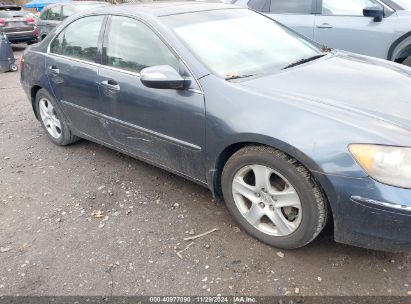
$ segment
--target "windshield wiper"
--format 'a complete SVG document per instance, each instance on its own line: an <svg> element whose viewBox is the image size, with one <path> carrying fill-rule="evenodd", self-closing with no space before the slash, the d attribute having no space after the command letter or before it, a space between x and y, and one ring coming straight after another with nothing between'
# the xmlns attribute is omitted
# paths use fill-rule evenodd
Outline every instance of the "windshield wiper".
<svg viewBox="0 0 411 304"><path fill-rule="evenodd" d="M322 55L316 55L308 58L304 58L290 64L283 68L283 70L286 69L300 65L317 59L322 57L326 55L324 54L320 54Z"/></svg>
<svg viewBox="0 0 411 304"><path fill-rule="evenodd" d="M237 79L251 77L256 75L254 74L249 74L239 75L233 74L231 75L227 75L225 79L228 80L232 80Z"/></svg>

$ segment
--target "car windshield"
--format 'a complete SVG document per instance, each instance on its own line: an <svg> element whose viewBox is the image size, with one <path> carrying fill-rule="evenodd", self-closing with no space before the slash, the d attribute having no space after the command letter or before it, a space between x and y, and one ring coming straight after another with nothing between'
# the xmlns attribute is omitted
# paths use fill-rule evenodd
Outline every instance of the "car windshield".
<svg viewBox="0 0 411 304"><path fill-rule="evenodd" d="M395 0L396 3L403 8L409 10L411 10L411 0Z"/></svg>
<svg viewBox="0 0 411 304"><path fill-rule="evenodd" d="M163 20L206 66L215 73L227 79L246 77L257 75L268 74L287 67L303 59L313 58L323 53L318 47L270 19L252 11L244 9L227 9L225 10L217 10L197 12L162 17Z"/></svg>

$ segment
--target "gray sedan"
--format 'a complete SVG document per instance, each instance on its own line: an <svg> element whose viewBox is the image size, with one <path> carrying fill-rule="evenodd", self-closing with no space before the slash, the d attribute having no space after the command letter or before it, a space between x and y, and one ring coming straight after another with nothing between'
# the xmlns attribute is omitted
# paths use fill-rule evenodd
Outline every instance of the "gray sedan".
<svg viewBox="0 0 411 304"><path fill-rule="evenodd" d="M43 9L38 22L39 36L41 40L45 38L49 32L63 20L72 15L79 12L89 9L93 9L110 5L109 3L100 1L73 1L66 3L59 3L50 5Z"/></svg>
<svg viewBox="0 0 411 304"><path fill-rule="evenodd" d="M21 66L21 80L35 114L52 143L65 146L84 138L107 146L185 177L210 189L215 197L224 199L232 215L245 231L267 244L284 248L302 247L314 240L328 221L334 225L335 239L340 242L387 251L407 250L411 248L411 68L382 60L339 52L325 52L309 41L261 14L231 5L193 2L179 3L161 3L115 6L72 16L62 23L39 44L31 47L24 54Z"/></svg>
<svg viewBox="0 0 411 304"><path fill-rule="evenodd" d="M405 0L236 0L235 5L244 6L263 13L269 16L309 38L329 47L390 60L411 66L411 0Z"/></svg>

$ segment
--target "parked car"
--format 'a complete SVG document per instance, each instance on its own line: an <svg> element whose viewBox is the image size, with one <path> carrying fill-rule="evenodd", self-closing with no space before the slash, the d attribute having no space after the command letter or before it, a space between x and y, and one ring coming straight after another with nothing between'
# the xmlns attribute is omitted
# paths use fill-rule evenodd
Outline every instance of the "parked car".
<svg viewBox="0 0 411 304"><path fill-rule="evenodd" d="M410 250L411 243L411 68L383 60L339 51L324 52L316 45L265 16L247 9L225 4L192 2L178 5L171 2L140 5L122 5L76 14L61 24L43 41L25 51L21 66L21 82L36 115L53 143L64 146L83 138L102 144L185 177L210 189L216 198L224 198L230 212L245 231L267 244L283 248L295 248L303 246L315 239L329 219L333 219L335 239L339 242L388 251Z"/></svg>
<svg viewBox="0 0 411 304"><path fill-rule="evenodd" d="M252 9L265 14L311 39L329 47L390 60L411 66L411 1L407 0L288 0L236 0L235 5L246 6Z"/></svg>
<svg viewBox="0 0 411 304"><path fill-rule="evenodd" d="M88 9L92 9L100 7L104 7L110 5L110 3L99 1L71 1L73 2L53 4L46 7L42 12L40 16L38 24L40 34L40 39L44 39L51 30L63 20L70 16L74 14Z"/></svg>
<svg viewBox="0 0 411 304"><path fill-rule="evenodd" d="M21 9L21 7L13 4L0 3L0 32L4 32L7 36L8 40L13 43L27 42L25 43L30 44L37 42L38 38L38 30L35 23L35 19L27 12Z"/></svg>

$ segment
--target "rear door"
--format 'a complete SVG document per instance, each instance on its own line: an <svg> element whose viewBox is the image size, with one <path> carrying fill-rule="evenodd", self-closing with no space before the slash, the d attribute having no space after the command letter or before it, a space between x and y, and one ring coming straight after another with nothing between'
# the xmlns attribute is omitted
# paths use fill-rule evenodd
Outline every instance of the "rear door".
<svg viewBox="0 0 411 304"><path fill-rule="evenodd" d="M46 71L53 93L67 116L73 127L82 133L95 138L100 139L104 138L103 133L104 125L98 116L102 111L99 92L98 82L98 67L101 51L101 47L100 43L106 16L96 15L98 16L91 16L83 17L72 22L59 33L50 44L50 51L46 59Z"/></svg>
<svg viewBox="0 0 411 304"><path fill-rule="evenodd" d="M388 7L384 5L385 16L381 22L374 21L374 18L363 16L363 10L366 6L373 5L381 5L378 1L374 0L320 0L321 13L316 18L316 24L314 36L314 40L329 47L381 58L386 59L390 45L392 44L397 15Z"/></svg>
<svg viewBox="0 0 411 304"><path fill-rule="evenodd" d="M313 39L314 34L315 16L316 9L315 4L315 0L268 0L268 5L263 6L263 11L267 11L267 15L298 32L299 33L311 39Z"/></svg>

